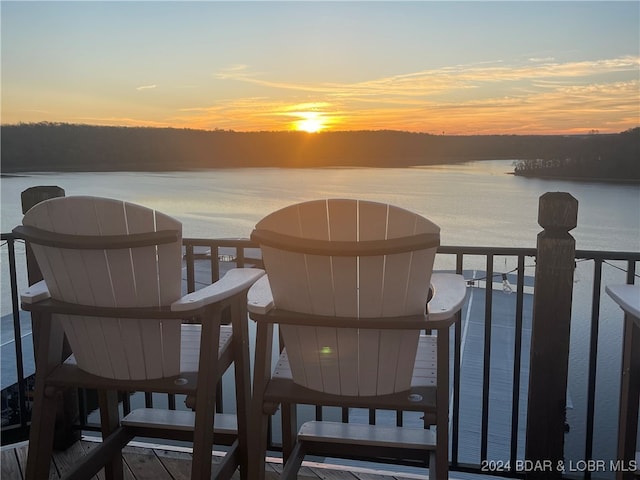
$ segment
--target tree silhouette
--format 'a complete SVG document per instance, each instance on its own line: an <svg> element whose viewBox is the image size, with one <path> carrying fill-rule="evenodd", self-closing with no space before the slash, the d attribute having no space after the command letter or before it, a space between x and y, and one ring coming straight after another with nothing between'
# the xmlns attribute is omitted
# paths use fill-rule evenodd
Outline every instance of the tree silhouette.
<svg viewBox="0 0 640 480"><path fill-rule="evenodd" d="M162 171L213 168L254 167L401 167L489 159L507 159L517 161L514 173L518 175L548 176L552 175L609 178L640 179L640 127L617 134L599 134L594 132L584 136L552 136L487 135L469 136L436 135L398 131L365 131L308 133L304 132L238 132L218 129L211 131L171 128L113 127L44 122L1 126L1 165L3 173L43 171Z"/></svg>

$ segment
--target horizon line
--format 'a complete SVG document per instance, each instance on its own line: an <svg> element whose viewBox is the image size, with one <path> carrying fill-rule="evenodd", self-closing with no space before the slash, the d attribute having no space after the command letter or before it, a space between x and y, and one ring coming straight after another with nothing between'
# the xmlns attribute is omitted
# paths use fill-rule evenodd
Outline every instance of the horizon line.
<svg viewBox="0 0 640 480"><path fill-rule="evenodd" d="M448 133L444 132L436 133L386 128L370 129L344 130L325 129L314 132L309 132L301 130L238 130L221 128L207 129L190 127L136 125L130 125L75 123L60 121L41 121L35 122L0 123L0 128L6 127L35 126L41 125L104 128L143 129L168 130L176 130L214 133L219 132L254 134L277 133L287 133L310 136L310 137L333 133L381 133L385 132L424 135L439 137L521 136L579 136L602 135L614 135L632 131L640 128L640 124L621 131L602 131L594 127L584 132L562 133Z"/></svg>

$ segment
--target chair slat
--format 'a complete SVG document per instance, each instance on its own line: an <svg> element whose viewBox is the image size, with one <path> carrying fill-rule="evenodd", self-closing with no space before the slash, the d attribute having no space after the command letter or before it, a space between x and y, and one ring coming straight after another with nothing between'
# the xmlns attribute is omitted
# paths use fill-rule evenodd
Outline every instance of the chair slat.
<svg viewBox="0 0 640 480"><path fill-rule="evenodd" d="M380 331L376 330L363 329L359 331L358 340L358 346L359 356L362 361L358 368L358 394L362 396L372 396L377 394L378 388L377 382L378 378L379 361L377 353L380 346Z"/></svg>
<svg viewBox="0 0 640 480"><path fill-rule="evenodd" d="M113 299L113 306L124 307L137 305L136 298L136 286L130 253L129 249L111 250L104 252L108 267L108 272L106 278L110 283L105 293L109 292ZM106 235L117 235L129 233L123 202L109 201L95 201L95 208L100 228L100 233ZM102 307L106 305L97 304Z"/></svg>
<svg viewBox="0 0 640 480"><path fill-rule="evenodd" d="M360 332L356 329L341 329L340 333L337 337L338 345L338 351L341 358L353 356L356 357L355 361L348 361L344 362L341 360L339 370L340 380L340 391L342 395L354 396L359 394L359 384L358 379L359 365L357 358L359 349L358 346Z"/></svg>
<svg viewBox="0 0 640 480"><path fill-rule="evenodd" d="M431 276L430 273L433 267L437 248L422 250L413 252L411 266L408 275L406 298L406 307L405 311L407 315L423 313L427 302Z"/></svg>
<svg viewBox="0 0 640 480"><path fill-rule="evenodd" d="M335 308L337 316L358 316L358 262L356 257L332 257L333 280L335 295ZM333 241L354 241L358 240L357 209L357 202L345 200L327 200L327 207L329 222L329 239Z"/></svg>
<svg viewBox="0 0 640 480"><path fill-rule="evenodd" d="M403 335L408 332L394 331L380 332L379 342L376 394L380 395L388 393L393 393L396 385L396 375L400 376L397 382L402 383L404 379L410 378L410 369L403 371L398 368L398 364L402 353L401 348ZM405 380L405 384L410 383Z"/></svg>
<svg viewBox="0 0 640 480"><path fill-rule="evenodd" d="M112 378L130 378L130 372L129 365L124 347L120 326L121 320L116 318L104 318L99 320L102 325L105 343L108 345L109 353L110 367L112 370L110 374L105 376ZM86 320L91 322L91 319Z"/></svg>
<svg viewBox="0 0 640 480"><path fill-rule="evenodd" d="M50 293L65 301L75 301L75 292L67 269L65 265L64 252L58 249L52 249L45 247L34 245L33 250L39 265L42 273L52 279ZM31 225L38 227L55 229L52 217L49 216L49 208L44 208L38 209L31 209L32 214L30 218Z"/></svg>
<svg viewBox="0 0 640 480"><path fill-rule="evenodd" d="M361 317L382 317L385 256L376 256L360 258L360 288L359 311ZM359 239L366 241L386 238L388 205L361 202L359 216Z"/></svg>
<svg viewBox="0 0 640 480"><path fill-rule="evenodd" d="M335 315L331 259L325 256L311 255L305 255L306 281L309 299L308 309L313 313L321 315ZM311 202L300 206L299 211L300 237L318 240L329 240L329 223L327 213L327 207L325 202ZM302 306L295 310L306 307Z"/></svg>
<svg viewBox="0 0 640 480"><path fill-rule="evenodd" d="M157 246L150 246L131 250L131 261L134 274L137 299L137 306L143 307L148 306L160 306L159 288L158 284L159 280L157 268ZM153 210L134 208L138 206L126 205L125 210L128 231L131 233L139 233L151 231L155 231L155 218Z"/></svg>
<svg viewBox="0 0 640 480"><path fill-rule="evenodd" d="M163 280L159 283L160 293L160 301L163 306L169 304L181 295L181 278L182 264L181 260L182 246L182 240L180 239L176 242L168 244L158 245L157 249L158 253L158 275ZM156 231L169 230L181 230L180 222L166 215L159 212L155 212L156 218Z"/></svg>
<svg viewBox="0 0 640 480"><path fill-rule="evenodd" d="M298 334L301 329L304 334L304 327L295 327L285 329L281 329L284 342L287 346L286 348L292 374L297 383L308 388L306 369L306 365L303 360L303 356Z"/></svg>
<svg viewBox="0 0 640 480"><path fill-rule="evenodd" d="M358 259L358 286L359 290L358 307L358 317L377 317L382 315L384 283L385 259L382 255L373 257L362 257ZM357 374L357 394L364 396L375 395L378 391L380 360L378 355L380 347L380 332L373 330L360 330L358 336L358 356L355 360L358 369ZM357 221L358 231L358 240L367 240L386 239L388 207L386 205L363 202L359 202L359 209ZM363 359L369 360L360 364Z"/></svg>
<svg viewBox="0 0 640 480"><path fill-rule="evenodd" d="M139 380L147 378L147 372L144 348L144 342L143 338L144 330L139 326L140 322L147 322L147 320L128 319L125 321L121 321L121 338L130 371L130 378L134 380Z"/></svg>
<svg viewBox="0 0 640 480"><path fill-rule="evenodd" d="M319 201L317 202L310 202L296 206L299 229L296 233L296 236L307 239L326 240L330 240L330 226L326 201Z"/></svg>
<svg viewBox="0 0 640 480"><path fill-rule="evenodd" d="M351 361L348 356L340 351L338 339L342 332L334 328L315 328L317 340L322 384L321 390L328 393L341 394L340 363L357 361L357 355L352 355Z"/></svg>
<svg viewBox="0 0 640 480"><path fill-rule="evenodd" d="M300 347L300 352L305 371L306 380L305 381L308 388L315 390L324 391L321 364L321 348L318 337L318 332L319 328L311 327L294 327L298 329L298 340Z"/></svg>
<svg viewBox="0 0 640 480"><path fill-rule="evenodd" d="M409 334L411 332L403 331L398 331L399 341L399 350L400 354L396 366L396 374L392 377L396 380L392 391L403 391L409 388L411 384L411 375L404 375L405 372L413 370L415 363L420 335L416 336Z"/></svg>
<svg viewBox="0 0 640 480"><path fill-rule="evenodd" d="M310 303L310 295L305 257L303 254L287 252L266 247L263 250L263 256L266 267L273 271L274 279L281 279L273 287L274 299L277 299L278 307L293 311L305 311Z"/></svg>
<svg viewBox="0 0 640 480"><path fill-rule="evenodd" d="M308 288L307 295L300 295L297 297L303 299L309 296L309 302L307 306L311 313L319 315L333 316L336 314L335 305L335 300L334 283L332 279L333 273L331 258L309 255L305 256L306 275Z"/></svg>
<svg viewBox="0 0 640 480"><path fill-rule="evenodd" d="M144 360L146 369L145 378L157 378L167 376L164 370L165 365L165 359L164 355L165 347L163 343L162 328L163 322L150 322L140 321L139 323L143 345ZM175 374L179 373L179 364L174 363L172 371ZM174 349L178 348L177 345Z"/></svg>
<svg viewBox="0 0 640 480"><path fill-rule="evenodd" d="M358 376L360 356L357 341L358 332L350 329L334 329L337 348L336 353L338 358L325 368L325 376L332 381L328 384L332 392L351 395L358 394L360 389ZM360 297L359 284L358 259L346 257L330 257L333 277L334 299L334 316L359 316ZM332 241L358 241L358 204L352 201L338 200L328 200L327 207L329 222L329 232L328 239ZM331 392L326 387L324 391Z"/></svg>
<svg viewBox="0 0 640 480"><path fill-rule="evenodd" d="M82 365L82 368L92 373L98 370L97 362L94 356L94 352L89 343L84 340L86 334L84 326L80 323L76 322L77 317L62 315L54 315L53 317L60 322L63 327L66 336L73 351L79 365Z"/></svg>

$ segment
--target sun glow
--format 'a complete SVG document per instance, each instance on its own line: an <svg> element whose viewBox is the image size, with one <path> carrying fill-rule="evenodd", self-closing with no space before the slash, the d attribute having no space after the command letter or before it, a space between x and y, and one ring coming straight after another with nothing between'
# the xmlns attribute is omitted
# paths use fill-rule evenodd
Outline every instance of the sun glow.
<svg viewBox="0 0 640 480"><path fill-rule="evenodd" d="M325 120L318 112L300 112L299 115L303 118L294 123L294 129L300 131L305 131L309 133L314 133L318 132L322 130L326 127Z"/></svg>

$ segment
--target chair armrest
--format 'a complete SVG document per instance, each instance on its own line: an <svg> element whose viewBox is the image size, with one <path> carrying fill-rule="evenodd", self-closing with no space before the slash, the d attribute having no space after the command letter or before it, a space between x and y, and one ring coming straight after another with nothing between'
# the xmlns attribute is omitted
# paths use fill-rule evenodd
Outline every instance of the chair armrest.
<svg viewBox="0 0 640 480"><path fill-rule="evenodd" d="M428 304L428 317L430 322L446 320L450 318L462 308L466 297L466 283L462 275L442 273L433 273L431 279L431 285L433 293L433 297Z"/></svg>
<svg viewBox="0 0 640 480"><path fill-rule="evenodd" d="M197 309L220 301L226 299L252 286L258 279L264 275L264 270L252 268L238 268L230 270L218 281L202 289L184 296L171 304L171 311L176 312L196 310Z"/></svg>
<svg viewBox="0 0 640 480"><path fill-rule="evenodd" d="M21 302L25 304L33 304L50 298L50 294L46 284L44 280L42 280L30 286L29 289L22 293L20 297Z"/></svg>
<svg viewBox="0 0 640 480"><path fill-rule="evenodd" d="M606 292L626 313L636 318L636 323L640 324L640 303L640 285L624 284L618 285L610 285L606 286Z"/></svg>
<svg viewBox="0 0 640 480"><path fill-rule="evenodd" d="M248 309L250 313L261 314L265 314L274 308L273 296L271 290L268 278L269 277L265 275L256 282L250 289L248 293Z"/></svg>
<svg viewBox="0 0 640 480"><path fill-rule="evenodd" d="M431 284L433 292L433 296L429 303L429 314L428 318L430 322L446 320L450 318L462 308L466 297L466 283L462 275L441 273L434 273L431 278ZM256 282L249 291L248 296L248 312L262 315L266 314L274 308L273 298L268 278L269 277L265 275Z"/></svg>
<svg viewBox="0 0 640 480"><path fill-rule="evenodd" d="M170 306L152 307L101 307L68 303L50 299L49 293L44 282L40 282L29 289L23 296L23 308L28 311L34 311L59 314L122 318L153 319L170 319L185 318L185 314L190 315L202 308L233 296L247 289L265 273L262 269L231 269L224 277L217 282L196 292L186 295L174 302Z"/></svg>

